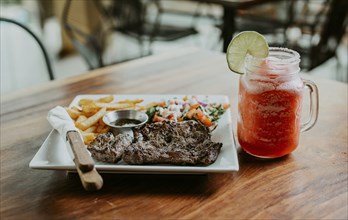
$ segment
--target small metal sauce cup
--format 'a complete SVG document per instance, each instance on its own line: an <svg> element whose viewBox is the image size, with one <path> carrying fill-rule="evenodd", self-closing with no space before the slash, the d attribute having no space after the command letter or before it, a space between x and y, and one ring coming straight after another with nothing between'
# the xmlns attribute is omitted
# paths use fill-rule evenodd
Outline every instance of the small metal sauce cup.
<svg viewBox="0 0 348 220"><path fill-rule="evenodd" d="M148 121L148 117L146 113L134 110L117 110L108 113L104 115L103 120L104 123L111 127L114 134L116 135L121 133L124 134L129 134L133 139L133 128L142 126L143 125ZM121 119L130 119L139 121L139 123L135 124L115 125L115 122Z"/></svg>

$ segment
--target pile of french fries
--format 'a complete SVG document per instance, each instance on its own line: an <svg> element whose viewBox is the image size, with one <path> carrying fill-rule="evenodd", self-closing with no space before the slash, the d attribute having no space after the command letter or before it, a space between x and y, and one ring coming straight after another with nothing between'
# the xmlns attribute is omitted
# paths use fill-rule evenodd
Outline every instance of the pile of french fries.
<svg viewBox="0 0 348 220"><path fill-rule="evenodd" d="M87 99L81 99L78 104L78 106L74 106L66 110L70 116L74 121L75 125L80 131L83 137L84 141L86 145L90 144L95 138L99 134L108 132L110 129L110 127L104 123L102 119L104 115L110 111L118 110L131 109L136 109L141 110L145 108L137 105L143 101L142 99L130 100L126 100L114 102L114 96L110 95L111 96L104 97L97 100Z"/></svg>

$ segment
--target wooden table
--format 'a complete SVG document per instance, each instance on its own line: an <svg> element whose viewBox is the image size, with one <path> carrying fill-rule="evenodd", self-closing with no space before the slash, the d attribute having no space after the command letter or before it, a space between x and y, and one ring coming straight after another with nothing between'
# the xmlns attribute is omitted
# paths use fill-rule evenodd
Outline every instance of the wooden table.
<svg viewBox="0 0 348 220"><path fill-rule="evenodd" d="M50 126L46 119L47 112L57 105L68 105L76 95L83 94L219 94L228 95L232 104L231 109L235 127L236 122L238 83L238 76L229 71L223 54L192 49L188 49L141 59L92 71L76 77L50 82L38 87L3 96L1 106L1 219L80 219L84 218L99 219L141 219L145 218L196 219L251 219L287 219L291 218L302 219L347 219L348 215L347 118L347 85L333 81L308 77L316 82L320 91L320 104L319 119L315 127L302 135L298 149L289 156L280 159L265 161L254 159L237 148L240 164L240 171L231 173L200 175L103 174L104 186L99 192L86 192L76 175L66 177L65 171L41 170L32 170L27 166L51 130Z"/></svg>

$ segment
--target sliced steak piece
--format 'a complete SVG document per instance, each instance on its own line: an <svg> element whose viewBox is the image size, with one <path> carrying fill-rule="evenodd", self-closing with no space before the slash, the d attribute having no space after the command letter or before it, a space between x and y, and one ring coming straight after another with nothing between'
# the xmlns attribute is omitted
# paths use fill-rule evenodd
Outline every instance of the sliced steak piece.
<svg viewBox="0 0 348 220"><path fill-rule="evenodd" d="M87 146L87 148L91 153L93 158L99 161L107 162L112 163L117 163L120 159L121 161L123 153L125 147L130 145L132 141L132 138L128 135L123 134L119 134L115 136L112 132L110 132L103 134L99 134L93 142Z"/></svg>
<svg viewBox="0 0 348 220"><path fill-rule="evenodd" d="M142 128L134 130L134 140L132 144L127 146L124 151L123 160L129 164L166 164L189 165L197 165L195 164L207 165L212 164L217 158L223 143L216 143L211 141L211 136L208 128L197 121L190 120L181 122L167 121L149 124Z"/></svg>

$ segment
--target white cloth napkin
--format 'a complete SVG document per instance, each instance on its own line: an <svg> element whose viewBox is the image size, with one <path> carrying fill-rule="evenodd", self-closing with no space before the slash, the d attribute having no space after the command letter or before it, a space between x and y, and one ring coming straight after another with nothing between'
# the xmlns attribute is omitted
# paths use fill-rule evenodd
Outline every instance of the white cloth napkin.
<svg viewBox="0 0 348 220"><path fill-rule="evenodd" d="M56 106L55 108L51 109L48 113L47 119L53 128L57 130L61 136L62 138L66 140L66 135L68 131L77 131L78 133L78 129L75 126L73 121L70 117L66 110L66 109L61 106Z"/></svg>
<svg viewBox="0 0 348 220"><path fill-rule="evenodd" d="M79 132L78 130L75 126L73 121L70 117L66 110L66 109L61 106L56 106L56 107L52 109L48 112L47 119L53 128L57 130L65 142L67 142L67 138L66 136L68 131L75 131ZM69 144L69 147L67 143L66 143L68 151L73 160L74 156L74 155Z"/></svg>

